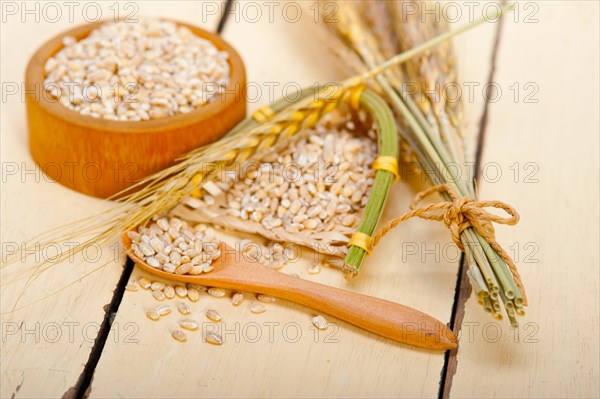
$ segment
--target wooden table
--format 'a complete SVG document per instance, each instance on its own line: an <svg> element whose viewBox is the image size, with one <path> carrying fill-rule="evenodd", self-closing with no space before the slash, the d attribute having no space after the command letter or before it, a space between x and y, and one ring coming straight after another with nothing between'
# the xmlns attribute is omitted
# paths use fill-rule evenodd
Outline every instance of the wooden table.
<svg viewBox="0 0 600 399"><path fill-rule="evenodd" d="M459 274L458 257L452 256L450 237L443 226L414 220L393 231L369 259L360 277L348 283L336 269L325 269L317 276L307 274L308 262L285 266L302 277L413 306L441 320L461 325L459 350L446 355L407 347L365 332L337 319L327 333L316 334L310 323L312 310L282 301L269 305L266 314L250 314L247 301L240 307L231 306L228 299L204 296L192 306L195 315L210 307L223 313L227 344L217 347L202 343L198 332L184 346L168 337L177 316L154 324L145 317L144 310L155 303L145 291L122 292L125 281L141 277L139 270L128 270L115 245L104 245L99 256L90 253L88 262L61 264L32 283L19 302L24 305L44 299L10 315L14 301L23 291L25 280L7 285L26 265L2 269L1 397L74 397L85 392L91 397L468 397L599 397L598 294L599 189L598 61L599 47L598 2L575 2L532 2L520 5L520 12L498 24L488 24L455 40L462 82L475 89L466 102L471 150L483 139L482 178L479 182L480 198L503 200L517 207L523 219L516 228L498 228L498 238L516 259L528 289L530 306L518 329L511 329L506 322L493 322L468 295L468 282ZM2 251L56 226L105 210L108 203L76 193L50 181L36 169L28 153L24 106L20 88L27 59L44 40L70 26L68 15L55 22L40 6L41 22L4 4L1 31L1 74L3 89L1 128L2 183ZM247 4L240 3L227 20L223 36L239 50L247 63L248 79L261 94L249 105L252 110L270 101L269 86L277 98L285 88L337 80L344 76L333 56L312 36L310 22L292 23L282 18L283 2L275 6L272 22L266 13L256 20ZM134 4L139 15L162 15L215 29L221 2L184 1L176 2L141 1ZM420 185L396 184L384 219L403 212ZM500 98L485 103L482 88L491 81L503 91ZM98 2L102 14L109 17L115 12L111 2ZM410 256L400 243L416 245L418 252ZM81 8L75 8L74 22L83 23ZM266 12L266 3L256 2L259 9Z"/></svg>

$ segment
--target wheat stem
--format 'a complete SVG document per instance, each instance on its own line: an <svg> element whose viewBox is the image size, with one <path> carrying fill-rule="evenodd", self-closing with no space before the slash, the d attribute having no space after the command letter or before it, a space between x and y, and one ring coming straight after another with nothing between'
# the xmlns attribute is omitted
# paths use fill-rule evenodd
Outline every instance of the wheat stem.
<svg viewBox="0 0 600 399"><path fill-rule="evenodd" d="M360 104L363 106L371 113L379 128L379 156L387 156L398 157L398 140L395 122L393 114L386 102L372 91L367 90L361 94ZM390 171L378 170L372 188L369 198L364 211L364 215L361 222L356 230L371 236L373 233L382 213L394 176ZM346 271L352 273L358 272L366 254L365 250L356 246L350 246L344 262Z"/></svg>

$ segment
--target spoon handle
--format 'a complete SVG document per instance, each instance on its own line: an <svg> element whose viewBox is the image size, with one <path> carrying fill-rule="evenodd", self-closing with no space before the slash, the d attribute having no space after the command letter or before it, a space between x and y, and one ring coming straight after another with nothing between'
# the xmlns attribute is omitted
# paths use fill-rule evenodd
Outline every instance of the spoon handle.
<svg viewBox="0 0 600 399"><path fill-rule="evenodd" d="M437 350L454 349L458 344L451 330L442 322L418 310L393 302L313 282L279 272L265 267L249 264L237 269L235 275L221 276L214 283L274 296L298 303L338 318L372 332L397 341L422 348Z"/></svg>
<svg viewBox="0 0 600 399"><path fill-rule="evenodd" d="M372 332L391 339L418 347L437 350L444 350L456 348L457 343L453 333L446 325L432 317L415 309L400 304L385 300L331 287L289 276L284 276L297 281L290 282L293 286L293 290L287 289L280 289L276 296L304 305L333 316Z"/></svg>

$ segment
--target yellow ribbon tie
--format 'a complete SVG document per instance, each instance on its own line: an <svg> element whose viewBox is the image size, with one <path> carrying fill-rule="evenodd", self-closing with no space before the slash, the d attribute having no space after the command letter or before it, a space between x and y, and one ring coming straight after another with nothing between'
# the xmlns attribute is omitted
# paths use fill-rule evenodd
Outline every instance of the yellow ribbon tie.
<svg viewBox="0 0 600 399"><path fill-rule="evenodd" d="M368 254L370 254L373 248L372 238L368 234L358 231L356 231L351 237L350 242L349 240L348 246L355 246L359 248L364 250Z"/></svg>
<svg viewBox="0 0 600 399"><path fill-rule="evenodd" d="M395 181L399 180L399 175L398 158L391 156L379 156L374 162L372 168L377 171L382 170L387 171L391 173L395 176Z"/></svg>

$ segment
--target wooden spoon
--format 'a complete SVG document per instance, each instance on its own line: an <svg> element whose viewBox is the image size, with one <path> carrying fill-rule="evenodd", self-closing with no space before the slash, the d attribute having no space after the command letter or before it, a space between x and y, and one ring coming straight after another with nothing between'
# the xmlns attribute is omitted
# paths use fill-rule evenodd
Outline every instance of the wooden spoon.
<svg viewBox="0 0 600 399"><path fill-rule="evenodd" d="M423 348L435 350L446 350L455 348L457 344L456 338L446 325L432 317L415 309L392 302L320 284L282 273L259 264L245 261L240 253L224 244L220 247L222 255L212 263L214 270L208 273L199 275L179 275L162 271L150 266L134 254L131 248L131 239L123 233L122 240L129 257L140 267L150 273L165 279L235 290L255 292L281 298L298 303L343 320L369 331L400 342Z"/></svg>

